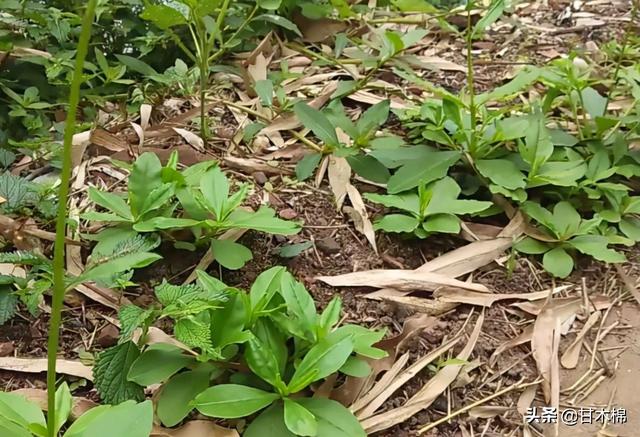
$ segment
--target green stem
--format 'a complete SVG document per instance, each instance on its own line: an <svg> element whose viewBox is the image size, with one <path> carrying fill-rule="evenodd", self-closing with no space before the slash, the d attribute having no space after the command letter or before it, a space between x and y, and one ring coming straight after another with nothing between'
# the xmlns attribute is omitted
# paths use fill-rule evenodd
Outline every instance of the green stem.
<svg viewBox="0 0 640 437"><path fill-rule="evenodd" d="M228 46L240 33L249 23L253 19L259 8L257 3L255 6L247 17L236 30L227 40L225 43L223 43L217 51L209 57L208 61L211 62L216 60L224 54L228 48Z"/></svg>
<svg viewBox="0 0 640 437"><path fill-rule="evenodd" d="M610 102L611 97L620 80L619 74L624 60L629 43L629 36L633 31L637 18L640 0L632 0L630 15L630 20L628 23L624 33L621 49L616 61L616 65L613 76L613 83L610 92L607 92L605 109L607 108Z"/></svg>
<svg viewBox="0 0 640 437"><path fill-rule="evenodd" d="M55 419L56 366L62 310L65 291L65 248L67 205L72 163L72 141L75 130L76 116L80 98L80 88L83 81L84 62L86 57L91 36L91 29L95 14L97 0L88 0L87 7L83 20L81 34L79 40L72 83L70 88L69 105L65 126L62 161L61 182L59 189L53 264L53 295L52 300L48 344L47 390L48 408L48 437L55 437Z"/></svg>
<svg viewBox="0 0 640 437"><path fill-rule="evenodd" d="M218 15L216 21L216 28L218 32L218 36L219 42L221 47L224 46L223 35L222 37L223 30L222 32L222 27L224 23L230 3L230 0L225 0Z"/></svg>
<svg viewBox="0 0 640 437"><path fill-rule="evenodd" d="M477 118L475 100L474 63L473 65L472 50L472 45L473 37L471 12L470 8L467 8L467 18L466 41L467 69L467 85L469 96L470 130L471 128L469 139L469 152L473 158L476 152L476 142Z"/></svg>

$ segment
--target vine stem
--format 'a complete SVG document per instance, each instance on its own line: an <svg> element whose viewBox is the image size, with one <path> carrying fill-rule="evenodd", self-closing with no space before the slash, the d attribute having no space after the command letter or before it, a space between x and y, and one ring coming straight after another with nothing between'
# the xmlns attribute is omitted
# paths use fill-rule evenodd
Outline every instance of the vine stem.
<svg viewBox="0 0 640 437"><path fill-rule="evenodd" d="M55 437L56 433L55 426L56 408L55 403L56 381L56 366L62 310L65 291L65 247L67 208L72 162L72 141L75 131L75 126L77 111L80 99L80 88L83 81L84 62L88 51L92 25L94 19L97 0L88 0L87 6L82 23L82 28L79 40L74 72L70 90L68 111L65 126L62 159L61 182L59 189L53 264L53 292L48 342L47 390L48 420L47 428L49 437Z"/></svg>

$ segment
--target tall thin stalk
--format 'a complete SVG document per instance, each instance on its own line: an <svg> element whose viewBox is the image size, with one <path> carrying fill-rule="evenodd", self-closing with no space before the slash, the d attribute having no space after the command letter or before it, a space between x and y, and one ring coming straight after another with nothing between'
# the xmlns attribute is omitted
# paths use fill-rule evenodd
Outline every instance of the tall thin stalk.
<svg viewBox="0 0 640 437"><path fill-rule="evenodd" d="M469 148L468 152L475 158L477 137L476 139L477 121L477 109L475 103L475 88L474 67L472 51L473 43L473 32L471 12L471 3L467 8L467 25L465 37L466 41L467 73L467 91L469 95L470 132L469 141Z"/></svg>
<svg viewBox="0 0 640 437"><path fill-rule="evenodd" d="M53 293L48 343L47 389L48 393L48 437L55 437L55 419L56 366L62 310L65 291L65 248L67 205L72 163L72 141L75 131L76 116L80 98L80 87L83 81L84 62L88 51L97 0L89 0L82 24L82 28L77 50L74 73L69 96L69 107L66 119L62 157L61 183L59 190L53 265Z"/></svg>

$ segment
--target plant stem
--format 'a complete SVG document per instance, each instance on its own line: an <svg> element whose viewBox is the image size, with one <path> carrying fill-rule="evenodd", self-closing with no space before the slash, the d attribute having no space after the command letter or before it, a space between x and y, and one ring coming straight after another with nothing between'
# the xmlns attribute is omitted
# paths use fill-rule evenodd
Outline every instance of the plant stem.
<svg viewBox="0 0 640 437"><path fill-rule="evenodd" d="M472 26L471 9L467 7L467 19L466 40L467 74L467 90L469 94L470 133L469 140L469 152L472 157L475 157L476 147L476 130L477 118L475 100L474 63L473 65L472 50L473 33Z"/></svg>
<svg viewBox="0 0 640 437"><path fill-rule="evenodd" d="M258 4L256 4L245 20L241 24L225 43L222 44L216 52L209 57L209 62L216 60L225 53L228 48L229 43L232 42L249 23L253 18L259 9Z"/></svg>
<svg viewBox="0 0 640 437"><path fill-rule="evenodd" d="M80 98L80 87L83 81L84 62L86 57L91 36L91 29L95 14L97 0L88 0L87 7L83 20L81 34L79 40L72 83L70 88L69 107L66 119L64 136L61 177L61 183L59 189L53 264L53 295L52 300L48 344L47 390L48 408L48 437L55 437L55 419L56 366L61 316L65 291L65 248L67 205L72 162L72 141L75 131L76 116Z"/></svg>

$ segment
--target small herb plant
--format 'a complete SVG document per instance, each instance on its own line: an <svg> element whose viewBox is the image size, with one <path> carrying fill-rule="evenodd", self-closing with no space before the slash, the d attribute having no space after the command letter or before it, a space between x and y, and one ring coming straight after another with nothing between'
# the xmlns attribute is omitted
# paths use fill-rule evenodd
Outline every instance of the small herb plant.
<svg viewBox="0 0 640 437"><path fill-rule="evenodd" d="M609 237L596 234L596 229L603 219L598 216L588 220L583 219L578 212L569 202L564 201L556 204L551 212L535 202L526 202L522 207L524 212L542 226L541 232L530 233L530 235L515 245L515 249L520 252L530 254L543 254L543 263L545 270L558 277L565 278L573 271L574 262L570 252L577 251L601 261L613 263L624 262L626 259L624 255L608 247L612 243Z"/></svg>
<svg viewBox="0 0 640 437"><path fill-rule="evenodd" d="M167 232L185 228L191 229L194 236L193 242L176 242L176 247L191 249L209 245L217 261L223 266L230 269L240 269L252 256L250 250L238 243L217 238L224 232L233 229L248 229L280 235L291 235L300 231L299 224L277 218L273 209L263 206L254 212L241 207L249 193L250 185L241 183L232 194L229 180L214 161L197 164L182 171L177 170L178 155L174 153L164 168L155 154L145 153L138 158L132 167L126 198L117 194L90 189L90 198L98 205L108 210L107 213L91 211L82 215L84 219L112 222L114 226L103 231L94 238L99 241L92 253L92 259L98 258L99 254L131 239L140 233L161 233L168 238L174 238Z"/></svg>
<svg viewBox="0 0 640 437"><path fill-rule="evenodd" d="M448 176L439 180L420 186L417 193L411 191L392 195L384 195L368 193L364 196L371 201L392 208L401 210L403 213L389 214L376 222L374 228L383 230L387 232L412 233L422 239L434 233L449 233L456 234L460 232L460 219L457 215L462 215L478 213L486 210L492 206L493 202L462 199L457 199L462 191L455 180Z"/></svg>
<svg viewBox="0 0 640 437"><path fill-rule="evenodd" d="M146 309L127 305L120 310L121 333L120 344L102 353L94 369L96 387L107 402L120 402L126 399L142 399L144 386L161 383L156 412L163 425L172 426L182 421L194 408L206 416L228 419L246 417L261 411L245 431L245 436L287 436L350 437L365 436L365 432L349 410L337 402L321 397L311 398L312 388L337 372L360 377L367 376L371 370L367 360L383 358L387 353L373 345L384 337L384 331L372 331L357 325L338 325L341 311L340 298L334 298L322 313L317 314L312 296L283 267L275 267L260 274L248 292L232 288L199 270L197 284L179 286L163 283L154 289L160 306ZM153 323L165 318L173 321L175 338L182 343L147 343L147 336Z"/></svg>

